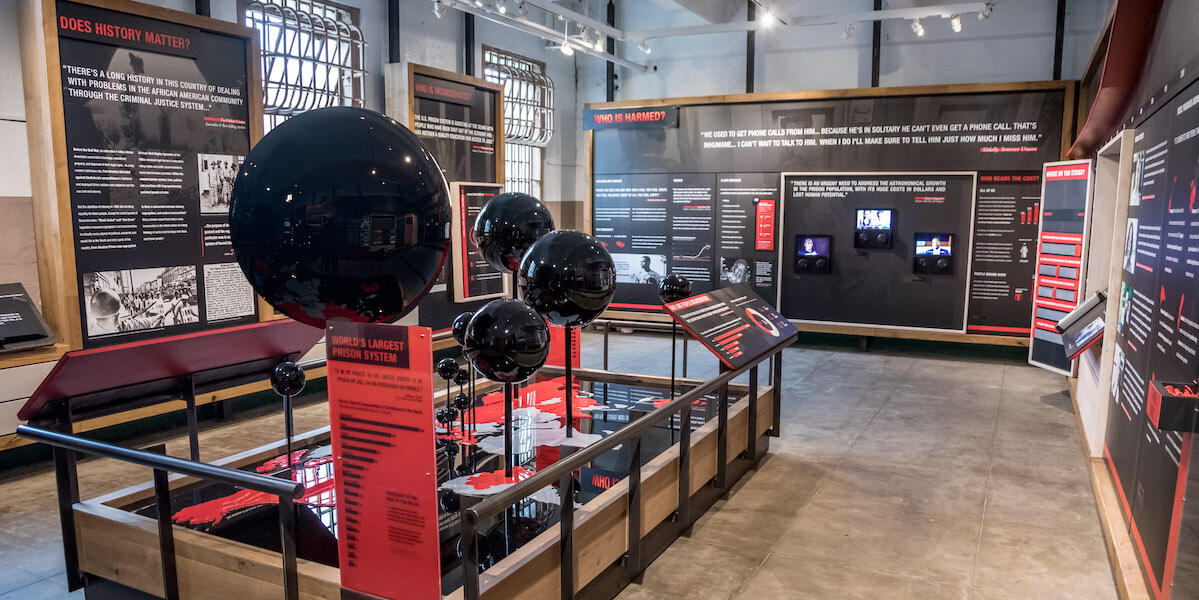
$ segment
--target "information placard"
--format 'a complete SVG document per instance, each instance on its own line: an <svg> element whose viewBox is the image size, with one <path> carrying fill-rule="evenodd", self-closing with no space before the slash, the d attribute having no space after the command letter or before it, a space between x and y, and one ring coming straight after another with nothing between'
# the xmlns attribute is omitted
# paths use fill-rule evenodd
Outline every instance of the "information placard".
<svg viewBox="0 0 1199 600"><path fill-rule="evenodd" d="M328 391L337 494L338 544L342 588L389 599L440 599L441 581L435 454L432 406L432 333L429 328L335 322L327 328Z"/></svg>
<svg viewBox="0 0 1199 600"><path fill-rule="evenodd" d="M56 4L67 169L83 346L94 347L258 321L256 296L233 258L228 219L233 182L250 145L250 84L246 39L175 23L63 0Z"/></svg>
<svg viewBox="0 0 1199 600"><path fill-rule="evenodd" d="M502 191L503 185L487 183L451 182L450 187L451 199L455 204L452 209L452 224L454 235L452 250L453 296L455 302L473 301L506 296L510 293L510 278L490 265L480 253L472 235L473 225L483 206Z"/></svg>
<svg viewBox="0 0 1199 600"><path fill-rule="evenodd" d="M796 328L773 308L771 304L754 293L748 286L738 285L716 290L664 305L667 313L710 350L725 366L734 369L744 366L794 339L798 334Z"/></svg>
<svg viewBox="0 0 1199 600"><path fill-rule="evenodd" d="M1028 363L1072 376L1073 365L1056 324L1079 305L1084 294L1086 250L1087 216L1091 203L1091 160L1047 163L1044 167L1037 260L1037 272L1034 289L1033 331L1031 336Z"/></svg>

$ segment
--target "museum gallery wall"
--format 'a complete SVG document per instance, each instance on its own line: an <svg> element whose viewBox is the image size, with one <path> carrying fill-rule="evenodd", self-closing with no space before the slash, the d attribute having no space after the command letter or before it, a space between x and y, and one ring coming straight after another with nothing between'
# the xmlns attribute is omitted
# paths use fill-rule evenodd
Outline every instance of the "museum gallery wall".
<svg viewBox="0 0 1199 600"><path fill-rule="evenodd" d="M1136 122L1127 221L1115 225L1125 229L1126 237L1121 262L1119 287L1109 291L1119 296L1114 353L1104 457L1111 471L1149 583L1157 597L1190 598L1199 592L1199 541L1193 532L1199 512L1183 504L1199 486L1191 460L1193 453L1193 434L1155 426L1150 417L1161 408L1150 392L1155 384L1193 383L1199 364L1199 309L1194 300L1199 297L1199 246L1199 226L1196 187L1199 183L1199 86L1185 78L1196 70L1188 67L1159 94Z"/></svg>
<svg viewBox="0 0 1199 600"><path fill-rule="evenodd" d="M1073 99L1067 85L1046 83L955 93L949 88L917 88L873 96L764 101L745 95L724 103L692 104L662 100L639 112L662 112L667 118L646 118L622 104L620 109L597 105L584 116L584 127L594 129L592 230L614 255L621 283L613 309L650 312L661 310L651 282L673 271L689 277L699 292L735 283L748 283L764 296L777 298L782 314L797 321L960 331L965 333L1024 337L1029 335L1042 163L1059 159ZM867 244L858 238L861 217L873 228L886 227L886 240ZM929 251L953 260L920 260ZM802 257L824 252L819 265Z"/></svg>

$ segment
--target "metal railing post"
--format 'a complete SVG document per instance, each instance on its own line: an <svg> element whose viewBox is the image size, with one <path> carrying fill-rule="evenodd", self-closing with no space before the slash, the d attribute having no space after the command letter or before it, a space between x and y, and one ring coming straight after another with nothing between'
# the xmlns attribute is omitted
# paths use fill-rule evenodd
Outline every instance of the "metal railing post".
<svg viewBox="0 0 1199 600"><path fill-rule="evenodd" d="M167 471L155 468L153 472L153 479L157 517L159 548L164 594L165 600L179 600L179 593L175 547L173 533L172 506L170 490Z"/></svg>
<svg viewBox="0 0 1199 600"><path fill-rule="evenodd" d="M717 436L717 460L715 482L716 487L722 490L727 490L727 465L728 435L728 382L721 384L717 402L718 419ZM722 364L720 370L721 374L725 373L728 369Z"/></svg>
<svg viewBox="0 0 1199 600"><path fill-rule="evenodd" d="M641 483L641 436L637 436L632 442L630 463L627 480L628 485L627 532L628 541L625 568L630 578L642 570L641 545L642 498Z"/></svg>
<svg viewBox="0 0 1199 600"><path fill-rule="evenodd" d="M575 596L575 576L573 542L574 505L573 490L573 475L571 471L567 471L559 481L560 516L559 539L560 591L560 597L564 600L573 600Z"/></svg>
<svg viewBox="0 0 1199 600"><path fill-rule="evenodd" d="M295 533L296 519L296 506L290 498L280 496L278 504L281 546L284 580L283 584L285 600L299 600L297 564L297 554Z"/></svg>
<svg viewBox="0 0 1199 600"><path fill-rule="evenodd" d="M462 559L464 600L479 600L479 562L477 542L477 522L471 511L463 510L460 515L460 523L461 529L460 544Z"/></svg>
<svg viewBox="0 0 1199 600"><path fill-rule="evenodd" d="M758 365L756 364L749 370L749 392L747 422L747 426L748 432L746 449L745 453L747 458L752 461L756 461L758 456L757 450L758 408Z"/></svg>
<svg viewBox="0 0 1199 600"><path fill-rule="evenodd" d="M62 532L64 554L68 591L74 591L83 587L85 583L83 575L79 568L78 550L73 505L80 501L77 476L75 455L73 451L55 446L52 451L54 461L59 515Z"/></svg>
<svg viewBox="0 0 1199 600"><path fill-rule="evenodd" d="M781 348L773 357L772 362L772 391L773 413L773 421L771 431L771 437L779 437L781 433L781 398L782 376L782 360L783 352Z"/></svg>
<svg viewBox="0 0 1199 600"><path fill-rule="evenodd" d="M680 409L680 414L678 476L677 528L681 531L685 531L690 524L690 457L691 425L691 400L689 399Z"/></svg>

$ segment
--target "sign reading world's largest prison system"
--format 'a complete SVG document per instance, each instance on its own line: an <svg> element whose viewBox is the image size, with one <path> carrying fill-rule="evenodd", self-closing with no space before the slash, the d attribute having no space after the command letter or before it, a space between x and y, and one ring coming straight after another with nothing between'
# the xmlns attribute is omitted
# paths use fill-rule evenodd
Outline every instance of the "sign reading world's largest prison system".
<svg viewBox="0 0 1199 600"><path fill-rule="evenodd" d="M250 147L249 81L245 38L73 2L58 1L56 7L67 170L84 347L94 347L258 321L257 302L232 253L228 216L233 181Z"/></svg>

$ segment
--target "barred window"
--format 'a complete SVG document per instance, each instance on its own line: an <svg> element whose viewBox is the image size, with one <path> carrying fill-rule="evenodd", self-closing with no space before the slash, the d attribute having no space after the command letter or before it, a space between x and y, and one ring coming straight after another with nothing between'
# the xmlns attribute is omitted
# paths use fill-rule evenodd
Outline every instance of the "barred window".
<svg viewBox="0 0 1199 600"><path fill-rule="evenodd" d="M526 193L542 197L542 171L544 148L552 138L554 121L554 87L546 72L546 64L515 54L485 46L483 50L484 80L504 86L505 172L505 190Z"/></svg>
<svg viewBox="0 0 1199 600"><path fill-rule="evenodd" d="M363 107L365 71L363 57L365 42L359 29L357 11L333 3L316 0L250 0L244 8L245 24L258 31L262 58L262 82L264 94L264 131L268 131L286 118L313 109L334 106Z"/></svg>

